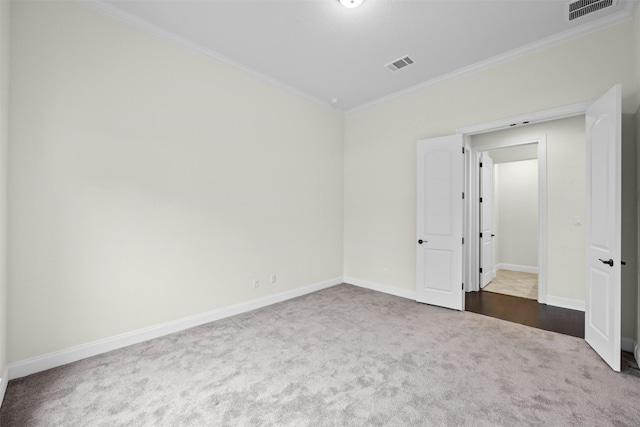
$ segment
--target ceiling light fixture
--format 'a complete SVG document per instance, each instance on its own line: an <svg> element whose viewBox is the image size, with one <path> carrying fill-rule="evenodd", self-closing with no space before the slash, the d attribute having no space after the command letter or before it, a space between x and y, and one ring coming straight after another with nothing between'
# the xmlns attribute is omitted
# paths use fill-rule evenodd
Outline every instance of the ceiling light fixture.
<svg viewBox="0 0 640 427"><path fill-rule="evenodd" d="M353 8L357 7L362 4L363 0L339 0L342 5L347 8Z"/></svg>

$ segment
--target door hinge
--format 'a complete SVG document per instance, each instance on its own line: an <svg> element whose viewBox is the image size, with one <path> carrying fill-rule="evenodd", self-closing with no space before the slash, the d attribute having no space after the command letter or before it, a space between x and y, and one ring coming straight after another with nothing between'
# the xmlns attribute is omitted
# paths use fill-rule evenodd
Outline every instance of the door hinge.
<svg viewBox="0 0 640 427"><path fill-rule="evenodd" d="M481 268L479 270L481 274L483 271L483 269Z"/></svg>
<svg viewBox="0 0 640 427"><path fill-rule="evenodd" d="M479 201L480 201L481 204L483 202L483 198L481 196Z"/></svg>
<svg viewBox="0 0 640 427"><path fill-rule="evenodd" d="M482 168L483 167L483 163L481 162L480 161L479 167Z"/></svg>
<svg viewBox="0 0 640 427"><path fill-rule="evenodd" d="M482 238L483 237L483 233L479 233L479 237Z"/></svg>
<svg viewBox="0 0 640 427"><path fill-rule="evenodd" d="M464 290L464 283L462 283L462 290Z"/></svg>
<svg viewBox="0 0 640 427"><path fill-rule="evenodd" d="M464 237L462 237L462 243L464 246Z"/></svg>
<svg viewBox="0 0 640 427"><path fill-rule="evenodd" d="M463 191L462 195L462 199L466 198L465 197L465 193Z"/></svg>
<svg viewBox="0 0 640 427"><path fill-rule="evenodd" d="M465 151L465 147L462 147L462 152L464 155Z"/></svg>

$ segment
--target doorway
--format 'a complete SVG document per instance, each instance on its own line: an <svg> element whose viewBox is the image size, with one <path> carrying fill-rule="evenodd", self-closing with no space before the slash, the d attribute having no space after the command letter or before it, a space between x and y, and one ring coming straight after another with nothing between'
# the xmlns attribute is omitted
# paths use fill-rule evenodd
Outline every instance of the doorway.
<svg viewBox="0 0 640 427"><path fill-rule="evenodd" d="M546 201L547 197L547 140L546 135L530 138L484 143L492 137L488 134L479 139L470 141L472 162L469 186L472 190L470 248L472 270L478 273L466 291L479 291L489 285L502 270L537 275L534 298L541 303L546 303L547 287L546 253L547 247Z"/></svg>
<svg viewBox="0 0 640 427"><path fill-rule="evenodd" d="M479 251L480 261L480 287L483 291L497 293L535 300L539 300L538 283L539 232L538 179L539 172L538 161L538 147L536 142L485 151L481 153L479 184L480 199L479 203L480 239Z"/></svg>

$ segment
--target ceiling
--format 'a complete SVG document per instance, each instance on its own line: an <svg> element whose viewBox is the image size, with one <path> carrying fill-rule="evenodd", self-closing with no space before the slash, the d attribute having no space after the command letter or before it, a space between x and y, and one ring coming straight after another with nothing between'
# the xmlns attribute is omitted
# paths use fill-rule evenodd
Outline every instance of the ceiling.
<svg viewBox="0 0 640 427"><path fill-rule="evenodd" d="M631 16L638 2L618 0L614 5L570 22L566 18L568 2L551 0L367 0L358 8L347 9L336 0L167 0L159 1L99 0L88 3L122 19L236 66L271 82L328 105L335 99L334 109L349 111L483 65L573 36ZM408 55L415 61L412 65L394 72L384 66L390 62Z"/></svg>

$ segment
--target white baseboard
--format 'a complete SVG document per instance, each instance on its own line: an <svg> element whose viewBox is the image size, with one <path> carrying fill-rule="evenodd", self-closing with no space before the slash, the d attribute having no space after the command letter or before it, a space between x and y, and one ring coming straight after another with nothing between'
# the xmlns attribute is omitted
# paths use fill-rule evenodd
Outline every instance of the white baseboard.
<svg viewBox="0 0 640 427"><path fill-rule="evenodd" d="M634 357L636 361L636 363L640 364L640 344L636 344L634 350Z"/></svg>
<svg viewBox="0 0 640 427"><path fill-rule="evenodd" d="M495 271L502 270L507 270L521 272L538 274L538 267L534 266L529 266L512 264L500 263L495 264Z"/></svg>
<svg viewBox="0 0 640 427"><path fill-rule="evenodd" d="M625 336L621 337L621 350L631 353L635 353L634 352L636 346L635 339L634 339L630 337L623 337Z"/></svg>
<svg viewBox="0 0 640 427"><path fill-rule="evenodd" d="M345 276L344 281L345 283L392 295L409 299L416 300L416 292L413 290L407 290L387 285L377 283L362 279L354 278L356 277Z"/></svg>
<svg viewBox="0 0 640 427"><path fill-rule="evenodd" d="M5 368L0 379L0 406L1 406L4 400L5 395L8 384L9 378L9 373L8 368Z"/></svg>
<svg viewBox="0 0 640 427"><path fill-rule="evenodd" d="M280 293L248 301L154 326L104 339L10 364L8 368L8 375L3 375L2 380L19 378L56 367L114 350L170 334L235 315L250 311L337 285L343 282L343 277L338 277Z"/></svg>
<svg viewBox="0 0 640 427"><path fill-rule="evenodd" d="M548 295L546 297L546 304L558 307L570 309L574 310L585 311L585 301Z"/></svg>

